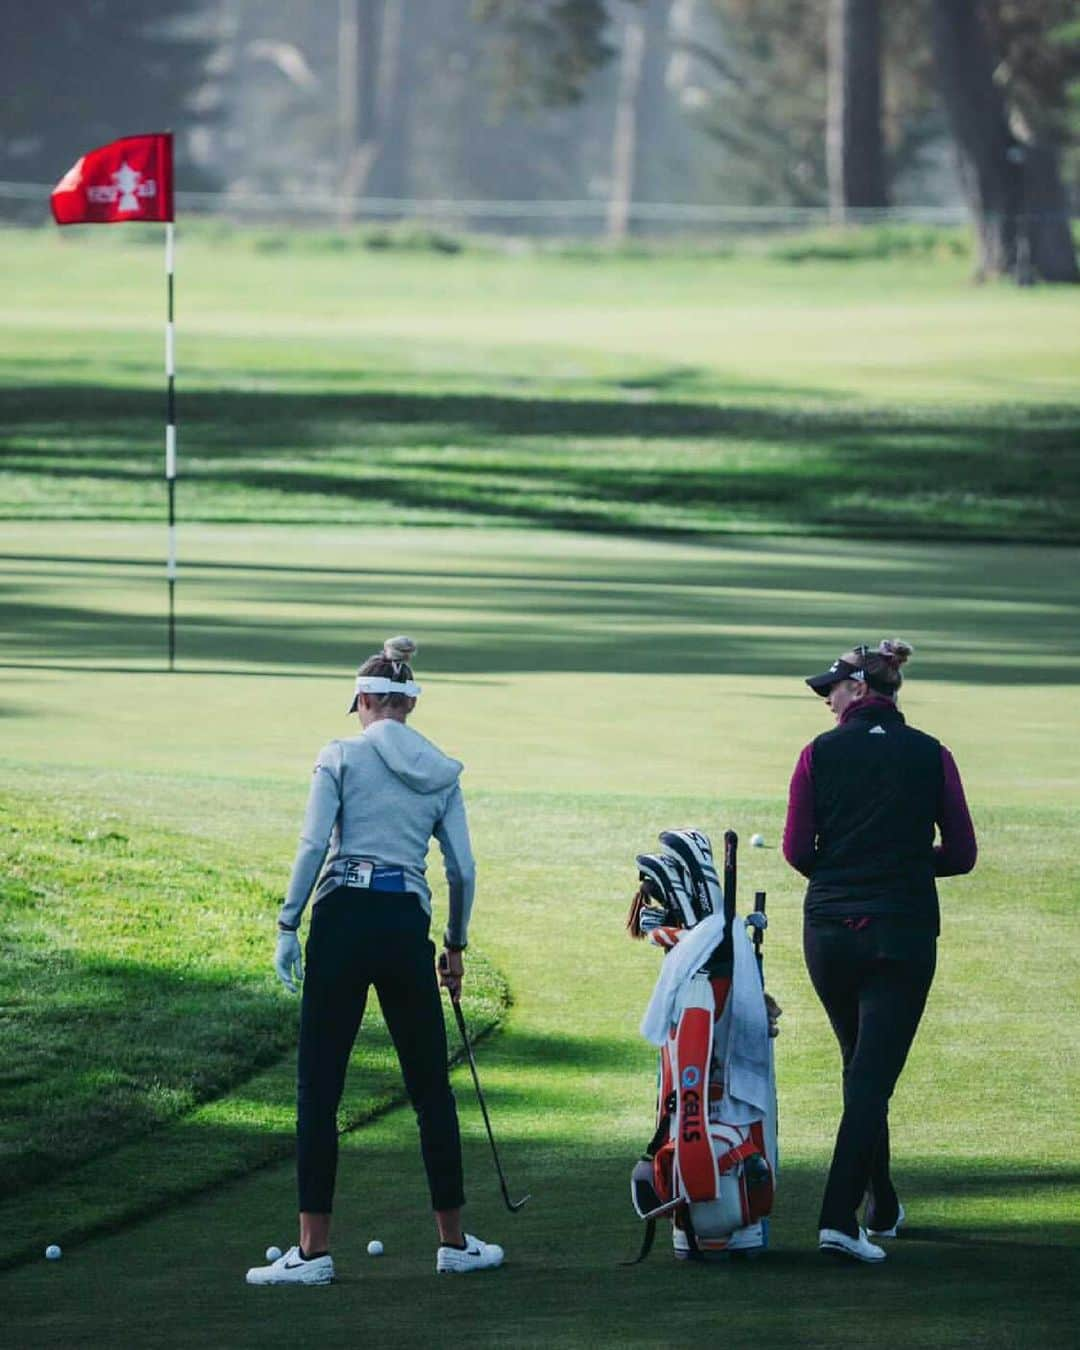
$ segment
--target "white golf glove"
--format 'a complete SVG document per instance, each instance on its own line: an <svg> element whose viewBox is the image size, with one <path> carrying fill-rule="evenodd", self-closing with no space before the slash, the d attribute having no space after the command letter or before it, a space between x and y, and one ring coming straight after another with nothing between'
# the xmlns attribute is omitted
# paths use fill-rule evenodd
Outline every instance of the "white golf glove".
<svg viewBox="0 0 1080 1350"><path fill-rule="evenodd" d="M299 983L303 978L303 971L299 938L296 932L279 931L274 960L274 970L286 988L292 993L298 992Z"/></svg>

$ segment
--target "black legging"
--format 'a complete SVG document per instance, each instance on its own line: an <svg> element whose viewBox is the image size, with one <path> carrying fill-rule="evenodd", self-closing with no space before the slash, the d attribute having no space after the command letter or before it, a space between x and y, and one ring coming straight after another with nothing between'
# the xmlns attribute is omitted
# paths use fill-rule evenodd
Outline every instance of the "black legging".
<svg viewBox="0 0 1080 1350"><path fill-rule="evenodd" d="M936 938L930 931L909 929L890 916L878 916L856 931L839 920L807 919L804 928L804 952L811 979L828 1015L842 1052L844 1107L819 1217L819 1227L837 1229L853 1237L858 1234L857 1210L867 1196L866 1227L889 1228L897 1221L898 1199L890 1177L888 1104L915 1035L932 981L936 962Z"/></svg>
<svg viewBox="0 0 1080 1350"><path fill-rule="evenodd" d="M315 904L306 948L298 1068L297 1155L299 1207L302 1212L327 1213L332 1209L338 1154L336 1118L351 1050L361 1022L370 986L374 986L402 1068L406 1089L417 1115L422 1153L434 1210L454 1209L464 1203L460 1139L456 1107L447 1071L447 1043L440 996L434 968L434 946L428 937L429 919L415 895L340 888Z"/></svg>

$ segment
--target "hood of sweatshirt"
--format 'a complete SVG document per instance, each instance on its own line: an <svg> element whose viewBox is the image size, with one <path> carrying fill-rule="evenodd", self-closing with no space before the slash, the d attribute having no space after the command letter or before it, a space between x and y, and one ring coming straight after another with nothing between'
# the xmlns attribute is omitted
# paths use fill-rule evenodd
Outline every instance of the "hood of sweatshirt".
<svg viewBox="0 0 1080 1350"><path fill-rule="evenodd" d="M446 755L435 745L403 723L387 718L373 723L363 734L364 741L372 745L388 769L413 791L426 794L439 791L453 784L459 777L464 767L461 762Z"/></svg>

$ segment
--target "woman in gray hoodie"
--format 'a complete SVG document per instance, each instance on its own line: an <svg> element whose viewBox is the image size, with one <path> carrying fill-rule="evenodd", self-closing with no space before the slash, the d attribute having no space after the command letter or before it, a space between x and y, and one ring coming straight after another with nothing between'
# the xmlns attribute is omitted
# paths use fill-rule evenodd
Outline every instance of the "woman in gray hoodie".
<svg viewBox="0 0 1080 1350"><path fill-rule="evenodd" d="M292 992L303 977L298 1076L297 1162L300 1216L300 1242L272 1264L248 1270L249 1284L329 1283L335 1275L328 1241L337 1162L336 1116L349 1058L371 986L375 986L417 1120L439 1239L436 1268L439 1273L461 1273L500 1265L504 1251L462 1231L463 1182L458 1120L447 1068L447 1043L429 928L432 902L424 864L432 836L440 843L449 890L449 919L444 938L447 966L441 978L453 999L459 996L476 875L459 778L463 766L405 724L420 692L409 663L417 648L411 638L397 637L360 667L350 711L358 714L363 734L327 744L317 758L301 839L281 913L275 971ZM314 895L304 978L297 927L313 889Z"/></svg>

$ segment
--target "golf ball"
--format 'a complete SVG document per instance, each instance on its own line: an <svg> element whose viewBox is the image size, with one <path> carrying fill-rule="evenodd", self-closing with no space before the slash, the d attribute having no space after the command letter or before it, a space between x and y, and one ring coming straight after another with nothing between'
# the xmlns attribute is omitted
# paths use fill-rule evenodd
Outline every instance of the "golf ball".
<svg viewBox="0 0 1080 1350"><path fill-rule="evenodd" d="M281 1258L282 1252L280 1248L272 1244L266 1249L265 1258L268 1262L273 1262Z"/></svg>
<svg viewBox="0 0 1080 1350"><path fill-rule="evenodd" d="M756 833L751 836L751 843L752 847L759 848L764 847L765 843L764 835Z"/></svg>
<svg viewBox="0 0 1080 1350"><path fill-rule="evenodd" d="M56 1260L60 1259L62 1255L62 1251L60 1246L55 1244L50 1244L45 1249L45 1257L50 1260Z"/></svg>
<svg viewBox="0 0 1080 1350"><path fill-rule="evenodd" d="M374 1239L367 1244L367 1253L371 1256L382 1256L384 1249L383 1244L380 1240Z"/></svg>

